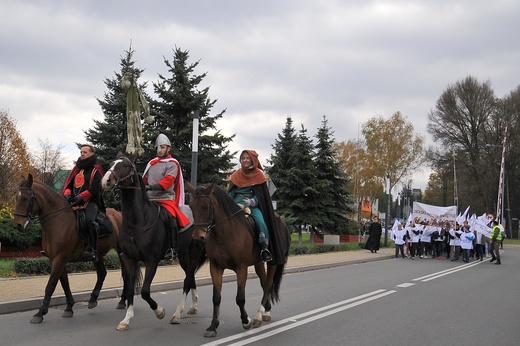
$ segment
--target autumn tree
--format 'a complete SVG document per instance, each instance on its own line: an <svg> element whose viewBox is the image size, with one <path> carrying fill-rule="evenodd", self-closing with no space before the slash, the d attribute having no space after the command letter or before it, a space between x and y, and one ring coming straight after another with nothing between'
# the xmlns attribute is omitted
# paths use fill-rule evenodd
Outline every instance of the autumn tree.
<svg viewBox="0 0 520 346"><path fill-rule="evenodd" d="M422 136L414 132L413 124L406 119L400 112L396 112L388 120L381 116L375 116L362 125L362 132L365 141L364 162L366 166L365 175L372 176L376 179L383 185L385 177L390 177L390 189L402 182L424 163L424 153L423 148L424 140Z"/></svg>
<svg viewBox="0 0 520 346"><path fill-rule="evenodd" d="M359 140L350 140L334 143L334 147L337 154L337 159L341 168L350 178L347 188L348 192L356 202L356 206L359 218L361 218L361 205L362 201L369 201L374 202L383 187L380 177L373 175L372 169L370 165L366 164L366 154L363 142Z"/></svg>
<svg viewBox="0 0 520 346"><path fill-rule="evenodd" d="M14 206L14 195L22 177L26 177L28 173L32 173L31 161L27 146L25 142L16 128L16 123L9 115L7 111L1 110L0 113L0 205L7 206Z"/></svg>

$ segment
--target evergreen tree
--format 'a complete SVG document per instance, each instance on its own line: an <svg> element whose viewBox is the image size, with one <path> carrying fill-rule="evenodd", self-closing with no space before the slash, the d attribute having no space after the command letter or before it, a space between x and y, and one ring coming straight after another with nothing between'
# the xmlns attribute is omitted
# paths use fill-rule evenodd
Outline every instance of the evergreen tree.
<svg viewBox="0 0 520 346"><path fill-rule="evenodd" d="M138 79L144 70L135 67L135 62L132 55L136 52L130 48L121 59L120 63L121 71L115 73L115 77L111 78L105 78L104 82L107 88L103 99L97 99L104 115L104 121L94 120L94 127L85 131L85 136L88 142L92 144L96 149L96 153L98 160L105 170L109 168L110 162L115 159L118 151L125 152L128 140L127 135L127 118L126 111L127 93L121 86L120 82L123 76L127 72L131 72ZM108 207L112 207L119 209L120 203L117 189L103 192L104 203ZM149 157L145 156L137 159L136 164L141 173ZM149 98L144 92L147 83L144 83L139 86L148 102Z"/></svg>
<svg viewBox="0 0 520 346"><path fill-rule="evenodd" d="M153 115L155 116L155 124L146 128L144 137L153 147L155 139L159 133L166 134L172 143L172 154L180 163L183 169L184 179L189 180L191 176L192 146L193 114L198 110L200 118L197 181L201 183L213 182L222 185L232 169L231 159L237 153L231 153L227 148L228 144L235 136L225 137L216 128L216 123L224 114L225 110L213 116L209 114L216 101L208 98L209 87L199 90L197 88L207 74L194 75L194 71L200 62L188 64L189 52L174 48L173 62L164 59L169 75L165 76L159 74L159 81L153 84L158 100L151 103Z"/></svg>
<svg viewBox="0 0 520 346"><path fill-rule="evenodd" d="M350 198L347 190L348 182L348 178L340 166L334 146L333 134L324 115L321 126L316 135L317 143L315 147L316 153L314 161L316 169L316 188L319 192L319 198L317 201L320 205L317 211L317 226L331 233L343 233L347 228L346 222L347 222L346 214L352 211L349 206Z"/></svg>
<svg viewBox="0 0 520 346"><path fill-rule="evenodd" d="M291 202L290 198L291 194L290 188L288 185L288 178L289 168L293 166L291 159L292 151L295 145L296 138L297 138L291 117L289 116L286 120L286 125L281 134L278 134L278 138L272 146L274 152L268 160L271 166L266 168L266 171L277 188L272 198L277 204L277 211L282 215L289 213L289 206Z"/></svg>
<svg viewBox="0 0 520 346"><path fill-rule="evenodd" d="M85 136L88 142L95 146L99 162L106 170L112 160L114 160L118 151L125 152L127 141L127 127L126 104L127 92L121 87L120 82L123 76L127 72L131 72L138 79L144 70L135 67L135 63L132 59L135 51L130 48L125 53L120 62L121 71L115 73L115 77L111 78L105 78L104 82L108 90L104 95L104 99L96 99L103 110L104 117L103 121L94 120L94 128L85 131ZM140 84L140 89L144 91L146 87L146 83ZM141 166L149 158L145 157L140 162ZM147 100L150 98L144 95Z"/></svg>
<svg viewBox="0 0 520 346"><path fill-rule="evenodd" d="M291 153L291 156L288 161L286 186L287 190L286 200L288 203L286 215L288 218L298 220L300 224L310 224L315 226L319 220L317 217L319 206L319 193L316 182L316 171L313 160L313 144L311 140L307 135L307 131L302 124Z"/></svg>

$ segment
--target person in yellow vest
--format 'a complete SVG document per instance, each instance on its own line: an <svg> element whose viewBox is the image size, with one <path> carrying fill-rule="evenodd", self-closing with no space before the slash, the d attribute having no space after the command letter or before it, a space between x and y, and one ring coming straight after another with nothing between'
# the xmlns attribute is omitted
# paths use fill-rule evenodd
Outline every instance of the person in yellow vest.
<svg viewBox="0 0 520 346"><path fill-rule="evenodd" d="M494 220L493 223L493 227L491 233L491 250L492 258L490 262L491 263L495 261L496 260L495 264L499 265L501 264L500 251L500 247L502 239L502 235L501 228L499 225L498 221Z"/></svg>

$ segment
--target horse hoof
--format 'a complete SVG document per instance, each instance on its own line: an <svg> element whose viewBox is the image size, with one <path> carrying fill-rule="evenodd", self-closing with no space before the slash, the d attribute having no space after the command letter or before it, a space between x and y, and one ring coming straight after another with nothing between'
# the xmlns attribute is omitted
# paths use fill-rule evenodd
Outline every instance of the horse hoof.
<svg viewBox="0 0 520 346"><path fill-rule="evenodd" d="M174 317L173 315L170 321L170 324L180 324L181 320L180 317L174 315Z"/></svg>
<svg viewBox="0 0 520 346"><path fill-rule="evenodd" d="M129 326L128 324L124 323L119 323L117 327L116 326L116 330L120 331L124 331L128 330Z"/></svg>
<svg viewBox="0 0 520 346"><path fill-rule="evenodd" d="M187 314L192 315L194 315L198 313L198 309L196 308L190 308L188 312L187 313Z"/></svg>
<svg viewBox="0 0 520 346"><path fill-rule="evenodd" d="M254 320L253 320L252 324L253 328L256 328L261 326L262 324L262 320L258 320L256 319ZM249 329L248 327L247 329Z"/></svg>
<svg viewBox="0 0 520 346"><path fill-rule="evenodd" d="M204 338L205 337L209 338L216 337L217 333L216 331L210 330L206 330L204 334Z"/></svg>
<svg viewBox="0 0 520 346"><path fill-rule="evenodd" d="M262 320L265 322L267 322L271 321L272 318L271 315L266 313L267 314L263 314L262 316Z"/></svg>
<svg viewBox="0 0 520 346"><path fill-rule="evenodd" d="M64 311L62 315L63 318L69 318L73 317L73 313L74 315L73 311Z"/></svg>
<svg viewBox="0 0 520 346"><path fill-rule="evenodd" d="M252 320L248 317L248 322L246 324L242 324L243 329L246 329L247 330L251 328L252 324Z"/></svg>
<svg viewBox="0 0 520 346"><path fill-rule="evenodd" d="M157 318L159 319L163 319L165 316L165 310L164 308L159 306L156 310L155 313Z"/></svg>
<svg viewBox="0 0 520 346"><path fill-rule="evenodd" d="M119 302L116 307L116 309L126 309L126 305L123 303Z"/></svg>
<svg viewBox="0 0 520 346"><path fill-rule="evenodd" d="M33 316L31 320L30 321L31 324L37 324L42 322L43 321L43 317L37 316Z"/></svg>
<svg viewBox="0 0 520 346"><path fill-rule="evenodd" d="M88 309L92 309L96 307L97 307L98 303L97 301L91 301L93 302L89 302L88 305Z"/></svg>

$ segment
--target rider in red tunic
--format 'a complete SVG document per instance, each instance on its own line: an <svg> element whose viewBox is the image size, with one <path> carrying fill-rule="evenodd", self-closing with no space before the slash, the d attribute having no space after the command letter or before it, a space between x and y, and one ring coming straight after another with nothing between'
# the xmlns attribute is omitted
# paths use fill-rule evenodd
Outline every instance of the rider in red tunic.
<svg viewBox="0 0 520 346"><path fill-rule="evenodd" d="M104 206L101 194L101 181L104 174L103 169L97 162L97 157L95 154L95 150L90 144L83 144L80 149L80 155L74 167L69 174L65 182L63 189L62 194L71 204L75 210L84 208L87 228L87 239L91 249L83 254L86 258L97 261L97 241L99 230L99 226L96 221L96 217L100 209L104 212Z"/></svg>
<svg viewBox="0 0 520 346"><path fill-rule="evenodd" d="M179 228L183 228L188 225L190 221L179 208L184 206L184 183L181 168L179 162L170 155L171 144L168 138L163 134L159 134L156 140L157 157L149 161L147 166L143 175L143 181L146 186L149 199L161 204L177 221ZM171 237L170 242L170 247L165 256L166 259L172 259L176 257L177 239L177 232L175 228L171 226L173 220L170 220Z"/></svg>

